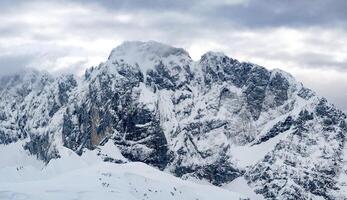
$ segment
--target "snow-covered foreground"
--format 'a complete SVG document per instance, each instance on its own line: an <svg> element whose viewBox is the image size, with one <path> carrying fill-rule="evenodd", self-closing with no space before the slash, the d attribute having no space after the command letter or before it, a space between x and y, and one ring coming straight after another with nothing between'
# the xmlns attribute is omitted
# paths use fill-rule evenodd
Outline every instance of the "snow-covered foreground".
<svg viewBox="0 0 347 200"><path fill-rule="evenodd" d="M181 200L226 199L230 200L235 199L239 200L245 198L238 194L227 190L212 186L206 185L202 185L180 179L142 163L131 162L123 164L108 163L100 160L95 151L88 152L81 157L66 149L65 153L60 159L54 160L45 166L30 156L23 150L19 151L21 143L17 143L0 147L0 156L5 159L0 166L0 199L29 200L58 200L79 199L94 200L104 199L137 200L147 199L156 200L164 200L177 199ZM106 144L98 153L107 153L110 144ZM119 159L122 159L119 154Z"/></svg>

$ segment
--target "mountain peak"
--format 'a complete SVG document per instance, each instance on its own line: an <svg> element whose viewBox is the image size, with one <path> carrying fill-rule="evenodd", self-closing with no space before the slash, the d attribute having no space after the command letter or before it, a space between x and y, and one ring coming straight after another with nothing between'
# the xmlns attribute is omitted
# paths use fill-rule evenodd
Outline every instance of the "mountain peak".
<svg viewBox="0 0 347 200"><path fill-rule="evenodd" d="M222 52L209 51L207 52L206 53L201 56L203 57L226 57L226 55Z"/></svg>
<svg viewBox="0 0 347 200"><path fill-rule="evenodd" d="M154 41L149 41L145 42L139 41L126 41L117 47L113 49L109 57L109 61L113 62L117 60L119 62L125 62L129 64L138 64L143 71L150 69L160 62L166 63L177 64L183 64L192 61L187 51L181 48L178 48Z"/></svg>
<svg viewBox="0 0 347 200"><path fill-rule="evenodd" d="M113 55L117 55L121 53L126 53L141 52L150 54L154 54L161 57L167 57L171 55L190 55L182 48L178 48L162 43L155 41L149 41L145 42L139 41L126 41L114 49L113 50L111 54L111 56Z"/></svg>

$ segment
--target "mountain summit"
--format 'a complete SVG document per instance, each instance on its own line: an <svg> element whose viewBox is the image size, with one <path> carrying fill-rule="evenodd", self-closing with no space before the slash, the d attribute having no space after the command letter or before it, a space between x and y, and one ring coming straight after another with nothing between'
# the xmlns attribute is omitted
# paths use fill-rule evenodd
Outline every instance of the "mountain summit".
<svg viewBox="0 0 347 200"><path fill-rule="evenodd" d="M272 70L250 63L240 62L221 53L209 52L203 55L199 61L193 61L185 50L156 42L126 42L112 50L108 60L96 67L88 69L83 77L66 75L55 78L45 73L24 74L1 78L0 83L6 83L6 87L0 87L0 145L16 144L40 160L49 165L63 158L66 151L74 152L81 157L89 157L91 151L100 151L96 156L102 160L117 165L128 162L142 162L184 179L203 181L226 188L242 182L256 195L266 199L344 199L347 193L346 155L346 115L297 81L290 75L280 70ZM101 151L107 143L108 152L119 152L122 158Z"/></svg>
<svg viewBox="0 0 347 200"><path fill-rule="evenodd" d="M142 70L146 73L146 71L153 68L161 62L172 65L184 65L188 64L192 61L188 53L184 49L180 48L176 48L168 45L153 41L146 42L134 41L126 41L119 46L113 49L109 57L110 62L116 60L125 62L133 65L138 64Z"/></svg>

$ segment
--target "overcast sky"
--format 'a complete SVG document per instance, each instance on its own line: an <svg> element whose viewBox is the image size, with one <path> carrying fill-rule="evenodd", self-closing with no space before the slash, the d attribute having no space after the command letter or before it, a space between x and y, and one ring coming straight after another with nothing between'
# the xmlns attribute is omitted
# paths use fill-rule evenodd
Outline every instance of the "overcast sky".
<svg viewBox="0 0 347 200"><path fill-rule="evenodd" d="M185 48L196 61L202 54L209 50L225 52L230 57L259 64L271 69L278 68L288 71L307 86L315 90L318 94L326 97L340 108L347 112L347 1L343 0L207 0L177 0L173 1L157 0L100 0L96 1L86 0L75 1L67 0L48 1L8 0L0 0L0 74L12 73L26 67L32 67L49 71L53 73L74 73L81 74L85 68L95 65L106 60L110 50L126 40L153 40Z"/></svg>

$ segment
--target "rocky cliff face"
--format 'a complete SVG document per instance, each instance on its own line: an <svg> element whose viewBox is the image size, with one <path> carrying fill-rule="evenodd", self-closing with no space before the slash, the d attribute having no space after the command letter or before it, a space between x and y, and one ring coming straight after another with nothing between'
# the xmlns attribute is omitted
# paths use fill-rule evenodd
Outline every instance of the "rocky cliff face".
<svg viewBox="0 0 347 200"><path fill-rule="evenodd" d="M46 73L29 71L13 76L0 78L0 144L7 144L21 140L27 141L24 148L46 162L59 157L59 146L66 146L81 155L85 149L93 149L111 140L129 161L140 161L184 178L204 179L216 185L226 184L241 176L245 177L252 188L267 199L337 199L347 195L343 192L344 158L345 152L346 116L323 98L319 97L296 81L288 74L279 70L270 71L258 65L240 62L221 53L209 52L203 55L199 61L193 61L185 50L154 42L126 42L113 50L106 62L87 70L82 78L69 75L54 77ZM247 151L255 155L250 156Z"/></svg>

